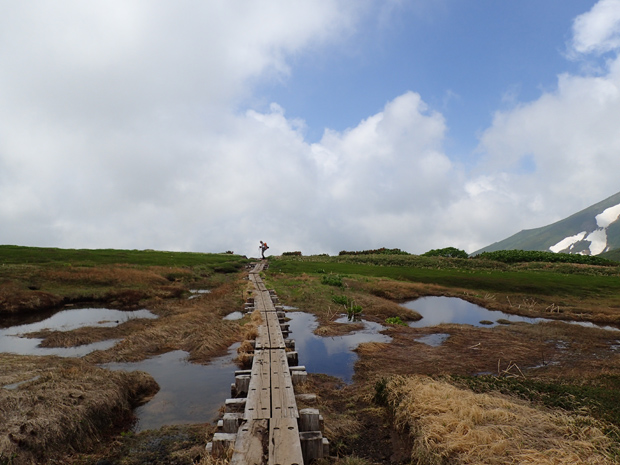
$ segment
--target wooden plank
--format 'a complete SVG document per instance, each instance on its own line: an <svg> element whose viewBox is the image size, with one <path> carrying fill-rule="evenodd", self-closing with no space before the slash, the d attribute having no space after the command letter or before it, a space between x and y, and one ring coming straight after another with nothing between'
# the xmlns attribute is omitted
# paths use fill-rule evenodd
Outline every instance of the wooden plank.
<svg viewBox="0 0 620 465"><path fill-rule="evenodd" d="M268 453L268 448L264 439L269 433L269 420L252 420L244 422L239 428L234 446L234 451L230 463L232 465L260 465L266 462L265 457Z"/></svg>
<svg viewBox="0 0 620 465"><path fill-rule="evenodd" d="M286 354L285 350L271 350L271 367L272 373L271 381L272 403L272 417L289 418L298 418L298 413L292 380L289 371Z"/></svg>
<svg viewBox="0 0 620 465"><path fill-rule="evenodd" d="M270 420L269 437L269 465L303 465L303 458L297 423L297 420L293 418L274 418Z"/></svg>
<svg viewBox="0 0 620 465"><path fill-rule="evenodd" d="M271 344L269 334L268 327L265 325L259 325L257 329L258 333L255 344L255 350L265 349L269 349Z"/></svg>
<svg viewBox="0 0 620 465"><path fill-rule="evenodd" d="M268 346L272 349L285 349L285 344L284 340L280 326L279 320L275 312L270 312L265 314L266 323L268 328L270 345Z"/></svg>
<svg viewBox="0 0 620 465"><path fill-rule="evenodd" d="M255 354L252 370L252 374L248 390L248 394L244 412L245 419L262 419L269 418L271 410L271 396L270 392L271 388L270 379L271 379L270 358L269 350L257 350Z"/></svg>

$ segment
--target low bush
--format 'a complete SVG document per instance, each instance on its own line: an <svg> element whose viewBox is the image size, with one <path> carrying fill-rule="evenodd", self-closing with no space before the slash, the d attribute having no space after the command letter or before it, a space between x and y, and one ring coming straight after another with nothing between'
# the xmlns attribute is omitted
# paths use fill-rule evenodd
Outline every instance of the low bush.
<svg viewBox="0 0 620 465"><path fill-rule="evenodd" d="M380 248L378 249L367 250L361 251L340 251L338 255L411 255L407 252L401 250L397 248L392 249L384 248Z"/></svg>
<svg viewBox="0 0 620 465"><path fill-rule="evenodd" d="M321 283L327 285L329 285L337 287L343 287L343 285L342 276L339 275L330 274L322 276Z"/></svg>
<svg viewBox="0 0 620 465"><path fill-rule="evenodd" d="M437 249L433 249L421 255L423 256L430 257L435 257L462 258L466 259L470 256L464 250L458 249L454 247L446 247L448 248Z"/></svg>
<svg viewBox="0 0 620 465"><path fill-rule="evenodd" d="M618 262L595 256L576 254L570 254L541 251L507 250L502 250L491 252L483 252L473 258L479 259L494 260L509 264L531 262L568 263L607 266L618 266Z"/></svg>

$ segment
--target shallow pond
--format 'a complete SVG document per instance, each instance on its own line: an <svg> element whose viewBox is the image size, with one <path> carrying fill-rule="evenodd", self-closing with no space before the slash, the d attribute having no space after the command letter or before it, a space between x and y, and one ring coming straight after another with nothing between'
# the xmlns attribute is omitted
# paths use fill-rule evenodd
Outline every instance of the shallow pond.
<svg viewBox="0 0 620 465"><path fill-rule="evenodd" d="M21 355L56 355L66 357L78 357L83 356L95 350L105 350L113 346L119 340L108 340L76 347L62 348L46 348L38 347L42 339L20 337L20 335L31 333L47 329L53 331L70 331L82 327L113 327L132 319L145 318L150 320L158 317L147 310L128 311L100 308L84 308L64 310L56 313L43 320L31 323L20 324L0 329L0 352L13 353Z"/></svg>
<svg viewBox="0 0 620 465"><path fill-rule="evenodd" d="M384 327L377 323L362 321L364 329L347 335L330 337L321 337L312 333L318 326L315 316L304 312L287 312L286 316L291 319L289 323L291 332L290 337L295 340L300 365L304 365L309 373L322 373L341 378L347 383L351 383L354 370L354 365L358 357L353 351L359 344L367 342L391 342L391 337L379 333ZM346 324L347 320L346 316L336 321Z"/></svg>
<svg viewBox="0 0 620 465"><path fill-rule="evenodd" d="M223 317L224 320L238 320L243 318L243 313L239 311L234 311Z"/></svg>
<svg viewBox="0 0 620 465"><path fill-rule="evenodd" d="M544 318L533 318L510 314L499 311L487 309L459 298L442 296L427 296L401 304L405 307L416 311L422 315L422 319L414 322L409 322L409 326L417 328L433 326L446 323L491 327L499 325L498 320L505 320L511 322L524 322L533 324L541 322L557 321ZM617 331L617 327L597 325L593 323L561 320L566 323L595 328Z"/></svg>
<svg viewBox="0 0 620 465"><path fill-rule="evenodd" d="M165 425L212 422L216 417L220 408L230 396L230 387L234 380L234 372L239 369L233 362L239 344L235 343L229 349L227 355L215 359L208 365L193 364L187 361L188 353L180 350L170 352L140 362L130 363L109 363L100 366L113 370L124 370L128 371L139 370L147 372L156 380L161 390L147 403L139 407L135 411L138 421L134 428L136 432L151 429L157 429Z"/></svg>
<svg viewBox="0 0 620 465"><path fill-rule="evenodd" d="M137 432L149 429L157 429L164 425L211 422L218 416L218 411L230 395L230 387L234 380L234 372L239 369L233 361L239 344L230 346L227 355L217 358L208 365L193 364L187 361L188 354L183 351L173 351L141 362L131 363L111 363L100 366L114 370L141 370L150 373L160 386L160 390L153 399L136 410L138 421L133 430ZM313 334L318 324L314 315L301 312L287 312L291 336L295 340L300 364L305 365L308 372L315 373L324 373L338 377L349 383L353 374L353 366L358 357L353 351L361 342L389 342L392 338L378 333L384 327L376 323L364 322L364 329L344 336L322 338ZM345 316L341 321L347 323Z"/></svg>
<svg viewBox="0 0 620 465"><path fill-rule="evenodd" d="M444 323L463 324L492 327L498 325L497 321L502 319L513 322L520 322L535 323L546 320L538 318L530 318L509 314L499 311L492 311L459 298L440 296L430 296L421 298L401 304L405 307L416 311L422 315L423 319L413 322L409 322L409 326L416 328L434 326ZM481 321L491 322L491 324L482 324Z"/></svg>

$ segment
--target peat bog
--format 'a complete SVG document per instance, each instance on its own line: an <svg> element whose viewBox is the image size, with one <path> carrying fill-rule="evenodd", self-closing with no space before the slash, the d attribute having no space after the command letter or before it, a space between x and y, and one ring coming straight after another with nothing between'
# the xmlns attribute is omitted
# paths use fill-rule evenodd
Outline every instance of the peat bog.
<svg viewBox="0 0 620 465"><path fill-rule="evenodd" d="M532 262L511 264L490 260L379 254L343 256L271 257L262 278L288 308L293 338L298 339L299 361L311 367L308 383L299 390L319 394L319 408L325 419L325 434L333 445L331 463L548 463L618 463L620 420L620 333L596 325L620 326L620 268L616 266ZM124 310L147 310L158 318L131 318L109 326L74 327L64 331L44 327L29 335L46 347L73 348L115 339L115 345L78 357L0 354L0 464L106 462L118 464L158 463L207 464L204 446L215 430L210 411L200 416L136 423L136 415L151 408L166 412L168 386L201 384L208 369L222 369L222 396L232 379L234 348L253 332L253 317L238 315L248 294L245 268L249 260L230 254L188 254L148 251L96 251L0 247L0 328L12 326L15 318L80 304ZM426 297L456 298L491 311L505 312L502 318L478 317L475 323L431 321L433 309L416 311L401 304ZM172 356L181 369L169 382L154 372L107 370L113 367L146 367ZM569 322L590 323L590 328ZM194 377L197 382L177 382Z"/></svg>

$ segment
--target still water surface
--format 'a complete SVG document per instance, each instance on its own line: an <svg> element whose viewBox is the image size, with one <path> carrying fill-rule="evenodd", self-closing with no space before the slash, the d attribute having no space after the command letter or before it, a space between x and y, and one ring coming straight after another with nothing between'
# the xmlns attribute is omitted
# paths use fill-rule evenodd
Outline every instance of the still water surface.
<svg viewBox="0 0 620 465"><path fill-rule="evenodd" d="M357 360L357 355L353 350L360 344L366 342L391 342L391 337L378 333L385 328L377 323L362 321L365 327L361 330L347 335L330 337L321 337L312 333L319 326L314 315L302 312L287 312L286 316L291 319L289 323L292 333L291 338L295 339L300 365L304 365L309 373L323 373L340 378L347 383L351 383L354 371L354 365ZM336 321L347 324L346 316Z"/></svg>
<svg viewBox="0 0 620 465"><path fill-rule="evenodd" d="M524 322L533 324L541 322L557 321L544 318L533 318L510 314L499 311L487 309L459 298L442 296L427 296L401 304L407 308L417 311L424 318L414 322L409 322L410 327L419 328L451 323L456 324L466 324L476 326L492 327L499 325L498 320L506 320L512 322ZM619 331L617 327L598 325L588 322L561 320L565 323L614 331Z"/></svg>
<svg viewBox="0 0 620 465"><path fill-rule="evenodd" d="M131 319L143 318L150 319L156 319L156 315L147 310L124 311L102 308L85 308L81 309L71 309L58 312L41 321L16 325L0 329L0 352L11 353L22 355L56 355L66 357L78 357L83 356L95 350L105 350L113 346L118 340L113 339L75 347L63 348L43 348L39 346L41 339L20 337L22 335L47 329L53 331L69 331L83 327L113 327Z"/></svg>
<svg viewBox="0 0 620 465"><path fill-rule="evenodd" d="M449 323L458 324L467 324L475 326L497 326L497 320L503 319L513 322L520 322L535 323L546 320L538 318L530 318L509 314L499 311L490 310L458 298L441 296L428 296L404 303L403 306L416 311L422 315L423 319L413 322L409 322L409 326L417 328L426 327ZM480 323L482 321L491 321L491 325L484 325Z"/></svg>
<svg viewBox="0 0 620 465"><path fill-rule="evenodd" d="M135 430L155 429L165 425L209 422L215 419L226 398L230 397L230 386L234 381L234 373L238 368L233 361L239 344L233 344L227 354L214 360L208 365L193 364L187 361L188 352L174 351L136 363L110 363L101 366L113 370L141 370L150 373L160 386L160 390L151 401L135 410L138 420ZM302 312L287 312L291 333L290 337L295 339L300 363L311 373L323 373L340 378L347 383L351 383L357 356L353 351L362 342L391 342L391 337L379 333L384 327L380 324L363 321L363 329L343 336L321 337L312 333L318 325L315 316ZM47 355L82 356L93 350L111 347L118 341L113 340L71 348L38 348L40 339L30 339L19 337L19 335L45 329L67 331L84 326L114 326L131 318L157 318L146 310L127 312L105 309L79 309L60 312L43 321L0 329L0 351L24 354ZM337 321L348 324L346 316Z"/></svg>
<svg viewBox="0 0 620 465"><path fill-rule="evenodd" d="M100 366L113 370L124 370L128 371L139 370L147 372L156 380L161 390L146 404L137 408L135 412L138 421L134 428L135 432L159 428L164 425L211 422L216 418L219 409L230 395L230 387L234 380L234 372L239 369L233 362L239 343L231 345L226 355L215 359L208 365L193 364L187 361L188 353L180 350L170 352L140 362L130 363L108 363Z"/></svg>

